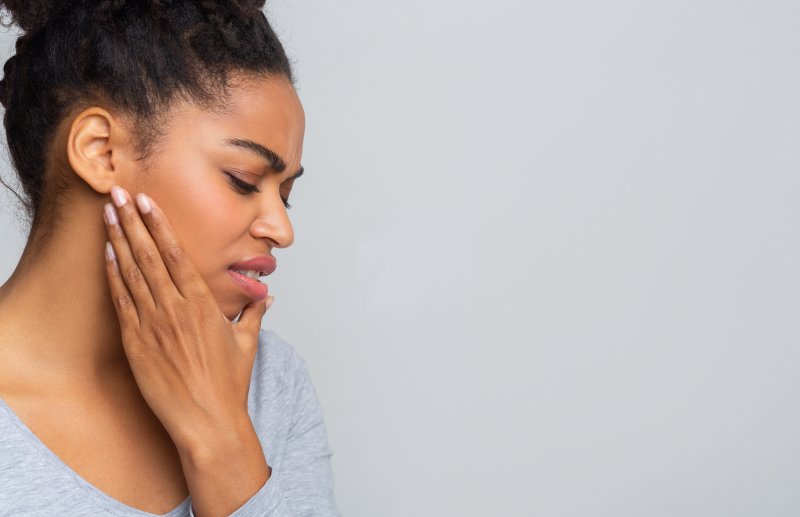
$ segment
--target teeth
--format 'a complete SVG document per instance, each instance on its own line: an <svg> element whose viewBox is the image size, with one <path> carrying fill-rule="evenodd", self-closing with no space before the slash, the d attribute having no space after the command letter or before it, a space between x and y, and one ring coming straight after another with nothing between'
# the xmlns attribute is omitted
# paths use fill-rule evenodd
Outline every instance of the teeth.
<svg viewBox="0 0 800 517"><path fill-rule="evenodd" d="M251 270L235 270L239 273L252 279L257 280L258 280L259 276L259 272Z"/></svg>

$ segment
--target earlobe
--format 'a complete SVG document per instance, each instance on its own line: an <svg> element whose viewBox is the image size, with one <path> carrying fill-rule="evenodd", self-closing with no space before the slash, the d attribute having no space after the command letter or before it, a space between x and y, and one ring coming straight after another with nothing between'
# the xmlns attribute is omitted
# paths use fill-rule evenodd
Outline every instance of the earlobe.
<svg viewBox="0 0 800 517"><path fill-rule="evenodd" d="M115 126L114 117L104 109L97 107L93 107L85 110L75 117L72 122L67 140L67 157L72 170L92 188L98 192L105 194L110 192L111 186L119 183L119 172L116 168L115 146L117 143L112 130Z"/></svg>

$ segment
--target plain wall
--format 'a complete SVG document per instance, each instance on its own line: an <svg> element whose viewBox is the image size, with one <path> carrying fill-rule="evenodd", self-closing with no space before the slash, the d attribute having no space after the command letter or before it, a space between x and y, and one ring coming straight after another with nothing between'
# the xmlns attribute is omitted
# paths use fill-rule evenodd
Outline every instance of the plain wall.
<svg viewBox="0 0 800 517"><path fill-rule="evenodd" d="M291 201L296 240L292 248L274 251L281 267L268 284L276 299L263 324L294 344L308 362L325 413L340 511L350 517L458 516L761 517L800 515L800 318L800 72L800 3L787 1L473 1L342 2L270 0L268 13L296 65L298 89L306 111L305 175L295 183ZM24 242L7 195L0 224L0 280L11 274ZM9 56L14 39L7 34L0 42Z"/></svg>

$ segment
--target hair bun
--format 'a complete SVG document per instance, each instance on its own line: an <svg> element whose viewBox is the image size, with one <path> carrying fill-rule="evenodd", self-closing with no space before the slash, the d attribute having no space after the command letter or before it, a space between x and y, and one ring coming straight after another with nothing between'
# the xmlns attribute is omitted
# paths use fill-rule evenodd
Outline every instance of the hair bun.
<svg viewBox="0 0 800 517"><path fill-rule="evenodd" d="M64 13L77 4L83 3L88 7L101 11L105 10L112 11L125 5L125 0L66 0L10 0L0 2L0 6L11 18L11 23L2 23L7 26L15 23L27 33L35 33L50 20ZM243 7L263 10L266 0L232 0ZM217 4L218 2L213 0L200 2L207 4ZM150 0L156 4L161 4L162 0Z"/></svg>
<svg viewBox="0 0 800 517"><path fill-rule="evenodd" d="M2 9L11 16L11 22L15 23L27 33L33 33L45 25L48 20L63 13L76 3L76 0L12 0L0 2Z"/></svg>

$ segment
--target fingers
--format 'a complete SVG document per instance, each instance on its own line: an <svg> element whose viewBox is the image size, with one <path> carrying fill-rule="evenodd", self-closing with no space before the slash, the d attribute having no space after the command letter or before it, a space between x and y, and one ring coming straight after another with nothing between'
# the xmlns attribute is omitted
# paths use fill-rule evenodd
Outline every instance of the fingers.
<svg viewBox="0 0 800 517"><path fill-rule="evenodd" d="M115 253L111 242L106 242L106 270L111 297L118 316L123 334L128 327L138 328L140 322L135 304L121 275Z"/></svg>
<svg viewBox="0 0 800 517"><path fill-rule="evenodd" d="M115 185L112 189L112 197L116 209L110 204L105 205L105 217L109 238L117 259L118 269L137 307L141 310L152 310L167 303L178 294L156 245L127 192Z"/></svg>
<svg viewBox="0 0 800 517"><path fill-rule="evenodd" d="M252 302L245 307L242 312L236 325L237 330L246 334L257 336L259 330L260 330L263 317L265 313L274 301L275 296L269 296L261 301Z"/></svg>
<svg viewBox="0 0 800 517"><path fill-rule="evenodd" d="M255 355L258 347L258 338L261 325L264 314L269 308L274 300L274 296L268 296L267 298L249 303L243 310L238 320L233 326L233 330L237 335L242 336L238 340L239 345L244 350Z"/></svg>

